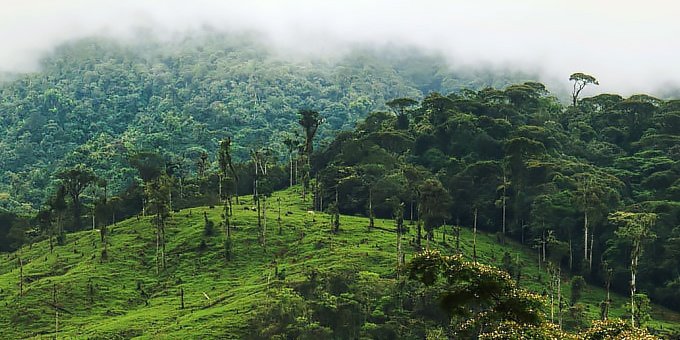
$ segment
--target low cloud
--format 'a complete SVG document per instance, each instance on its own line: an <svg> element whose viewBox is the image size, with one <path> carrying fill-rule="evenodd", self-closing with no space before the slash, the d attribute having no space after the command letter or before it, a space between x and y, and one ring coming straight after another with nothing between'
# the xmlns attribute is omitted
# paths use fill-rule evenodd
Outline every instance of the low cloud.
<svg viewBox="0 0 680 340"><path fill-rule="evenodd" d="M584 72L597 76L601 85L590 92L662 93L680 82L680 68L677 64L680 54L675 42L680 31L680 24L674 17L680 10L680 5L669 1L653 0L642 2L601 0L542 1L536 0L421 1L387 0L306 1L130 0L6 0L0 7L0 72L24 72L36 70L42 56L60 44L75 39L97 35L133 40L141 30L153 32L163 40L207 29L222 32L260 32L276 48L287 53L316 56L341 53L356 45L405 45L443 54L455 65L461 67L508 67L542 75L542 81L568 86L568 75L574 72Z"/></svg>

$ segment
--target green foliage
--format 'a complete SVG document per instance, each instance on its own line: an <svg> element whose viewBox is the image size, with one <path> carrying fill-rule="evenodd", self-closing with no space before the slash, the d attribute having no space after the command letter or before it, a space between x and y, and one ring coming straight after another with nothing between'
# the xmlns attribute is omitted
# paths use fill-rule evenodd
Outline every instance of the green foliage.
<svg viewBox="0 0 680 340"><path fill-rule="evenodd" d="M651 318L650 314L651 310L651 306L649 297L645 294L636 293L634 297L635 308L633 312L636 325L636 327L644 327ZM626 304L627 312L631 314L630 305Z"/></svg>
<svg viewBox="0 0 680 340"><path fill-rule="evenodd" d="M580 334L580 338L591 340L618 339L632 339L651 340L658 338L650 334L643 328L634 328L628 323L620 319L612 319L604 321L594 321L592 326Z"/></svg>
<svg viewBox="0 0 680 340"><path fill-rule="evenodd" d="M571 281L571 304L574 305L579 302L580 298L581 300L583 290L586 286L586 284L585 279L581 276L574 276Z"/></svg>
<svg viewBox="0 0 680 340"><path fill-rule="evenodd" d="M427 251L415 257L409 265L410 276L428 286L434 285L441 279L444 283L438 290L439 301L442 307L453 320L455 332L460 336L475 334L479 329L489 333L496 329L503 329L503 321L511 321L519 324L534 325L540 325L542 321L541 309L544 303L542 298L519 288L508 274L495 268L484 265L464 261L461 256L457 255L449 257L443 256L439 253Z"/></svg>

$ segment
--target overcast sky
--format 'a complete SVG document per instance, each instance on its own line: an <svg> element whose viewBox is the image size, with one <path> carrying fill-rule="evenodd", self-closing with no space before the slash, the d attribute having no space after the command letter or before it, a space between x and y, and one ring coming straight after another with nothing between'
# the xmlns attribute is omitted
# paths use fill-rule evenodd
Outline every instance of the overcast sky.
<svg viewBox="0 0 680 340"><path fill-rule="evenodd" d="M312 55L342 51L353 43L372 44L400 43L442 53L457 65L473 66L480 65L508 66L542 74L544 81L568 83L567 78L572 72L584 72L596 76L601 84L596 92L656 92L660 87L680 84L680 21L676 18L680 10L680 2L657 0L638 1L618 0L482 0L450 1L420 0L416 1L388 0L299 1L233 0L0 0L0 71L22 72L35 70L39 58L58 44L73 39L95 35L105 35L130 39L140 27L149 28L165 38L206 27L225 32L260 31L272 39L277 47Z"/></svg>

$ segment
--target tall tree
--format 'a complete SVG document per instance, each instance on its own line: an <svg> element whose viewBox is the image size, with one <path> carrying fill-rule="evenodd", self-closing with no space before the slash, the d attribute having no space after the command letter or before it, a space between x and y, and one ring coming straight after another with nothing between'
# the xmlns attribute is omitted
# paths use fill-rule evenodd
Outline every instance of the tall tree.
<svg viewBox="0 0 680 340"><path fill-rule="evenodd" d="M221 176L226 176L227 167L231 173L234 180L234 193L236 200L236 204L239 204L238 189L238 182L239 180L237 172L234 166L231 154L231 145L232 141L231 137L227 137L220 142L218 154L218 159L220 170ZM221 182L220 185L221 188Z"/></svg>
<svg viewBox="0 0 680 340"><path fill-rule="evenodd" d="M150 183L162 175L165 167L165 160L159 153L143 151L134 154L130 157L129 161L132 166L138 170L139 176L142 180L144 187L144 191L142 206L142 215L146 216L146 208L149 197L148 195L149 191L145 189Z"/></svg>
<svg viewBox="0 0 680 340"><path fill-rule="evenodd" d="M313 152L313 140L316 134L318 127L323 123L323 119L318 112L310 110L300 110L299 113L300 117L298 123L304 128L305 138L304 151L307 158L308 163Z"/></svg>
<svg viewBox="0 0 680 340"><path fill-rule="evenodd" d="M304 198L310 179L311 163L311 158L313 151L313 140L319 126L323 123L323 119L317 111L307 110L300 110L298 114L300 115L298 122L303 128L305 134L304 151L306 159L304 187L303 190L303 198Z"/></svg>
<svg viewBox="0 0 680 340"><path fill-rule="evenodd" d="M378 182L380 178L384 176L385 168L380 164L366 164L358 167L359 176L364 184L368 190L368 206L367 206L369 221L369 230L375 226L375 217L373 205L373 199L375 187Z"/></svg>
<svg viewBox="0 0 680 340"><path fill-rule="evenodd" d="M156 265L157 273L166 268L166 221L169 216L169 210L168 193L171 188L169 176L164 173L152 180L145 188L146 194L149 200L149 205L154 216L153 221L156 231Z"/></svg>
<svg viewBox="0 0 680 340"><path fill-rule="evenodd" d="M572 97L572 103L575 108L578 104L578 97L583 89L589 84L600 85L596 78L590 75L582 73L573 73L569 78L569 80L574 82L573 86Z"/></svg>
<svg viewBox="0 0 680 340"><path fill-rule="evenodd" d="M57 174L57 178L61 179L63 187L66 193L71 199L73 205L72 208L75 229L78 230L82 229L81 213L82 205L80 198L81 193L97 178L91 169L87 168L82 163L72 168L63 171Z"/></svg>
<svg viewBox="0 0 680 340"><path fill-rule="evenodd" d="M635 306L636 284L636 277L638 270L638 265L639 259L643 252L643 248L644 242L654 239L656 236L652 229L656 221L657 215L653 213L640 213L619 211L609 214L609 221L620 226L615 232L616 236L626 242L630 243L630 265L631 279L630 283L631 305L631 325L635 328Z"/></svg>
<svg viewBox="0 0 680 340"><path fill-rule="evenodd" d="M285 138L283 142L286 147L286 150L288 154L289 170L289 186L293 186L295 178L294 173L294 164L293 155L294 151L298 149L299 145L298 137L297 133L292 136L290 135Z"/></svg>
<svg viewBox="0 0 680 340"><path fill-rule="evenodd" d="M444 224L450 216L449 210L451 203L451 198L448 192L443 186L439 180L433 179L427 179L419 188L420 195L419 204L419 214L422 218L424 222L424 226L427 233L428 249L429 247L429 243L432 237L434 229Z"/></svg>
<svg viewBox="0 0 680 340"><path fill-rule="evenodd" d="M65 201L66 193L66 188L62 185L60 185L56 192L49 202L50 209L55 217L56 228L56 238L57 244L62 245L65 243L64 222L64 214L67 208L66 199ZM51 239L49 243L52 243ZM52 245L51 250L52 252Z"/></svg>
<svg viewBox="0 0 680 340"><path fill-rule="evenodd" d="M417 104L417 101L409 98L398 98L387 102L386 105L392 109L397 117L396 128L403 130L408 129L409 125L409 119L407 115L407 110Z"/></svg>

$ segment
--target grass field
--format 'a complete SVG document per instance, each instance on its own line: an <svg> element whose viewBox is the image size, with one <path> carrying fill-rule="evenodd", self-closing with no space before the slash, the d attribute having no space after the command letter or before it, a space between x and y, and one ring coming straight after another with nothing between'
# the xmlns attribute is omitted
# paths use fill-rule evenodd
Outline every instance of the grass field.
<svg viewBox="0 0 680 340"><path fill-rule="evenodd" d="M353 269L373 272L385 277L394 276L397 259L394 221L376 220L377 229L368 231L368 218L341 215L341 232L332 234L329 215L308 212L295 188L277 192L268 200L266 250L258 242L256 212L251 210L252 200L248 195L241 198L242 204L234 206L233 224L234 259L226 263L223 254L224 233L220 226L221 207L201 207L182 210L171 215L167 229L167 269L157 274L155 261L156 239L151 217L132 218L110 227L107 261L102 261L100 233L96 230L67 234L67 243L50 251L46 240L26 247L15 253L0 255L0 334L3 339L24 338L130 338L241 338L249 332L247 325L257 308L269 302L268 290L274 286L274 272L286 269L285 282L303 281L305 270ZM539 272L535 253L515 243L499 244L494 235L480 233L477 237L477 252L481 262L500 266L505 250L523 262L521 285L540 293L547 289L546 274ZM648 325L659 328L680 330L680 315L654 305L653 320ZM589 285L583 296L589 318L596 318L599 313L598 303L604 298L604 290ZM437 232L432 246L445 254L453 253L453 236L448 235L446 244L441 243L442 233ZM463 254L472 254L472 231L464 227L460 235ZM624 314L625 297L614 295L612 316ZM416 251L409 243L415 232L412 227L403 240L408 260ZM215 236L204 237L204 214L215 223ZM19 257L23 265L23 296L20 295L20 279ZM281 236L278 231L277 215L280 201L282 215ZM563 293L569 297L569 277L563 277ZM180 291L184 292L184 309L180 309Z"/></svg>

